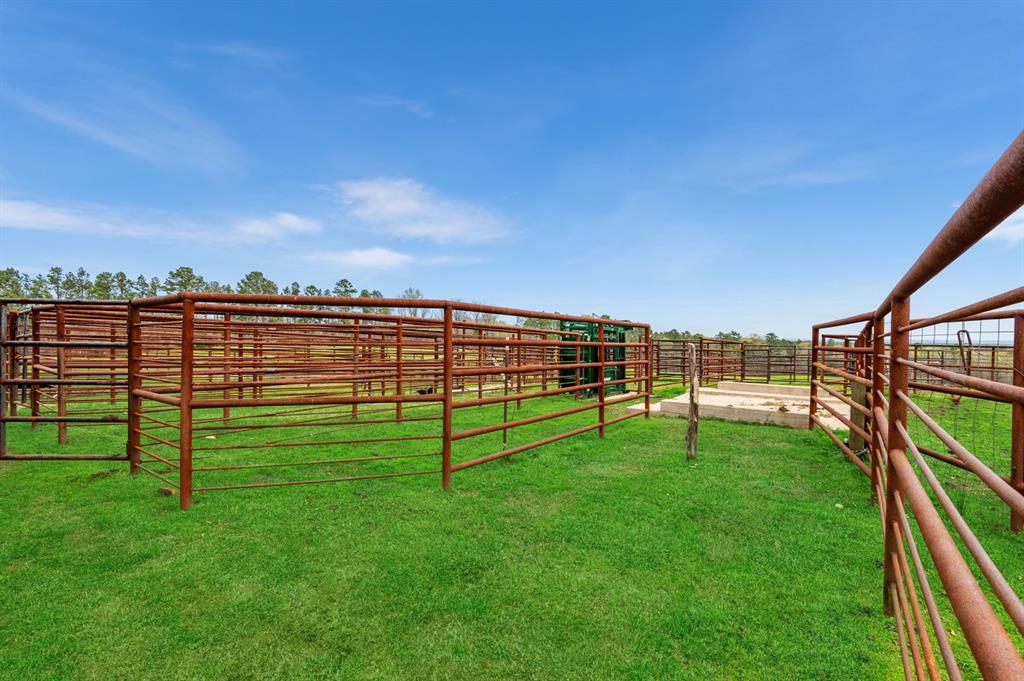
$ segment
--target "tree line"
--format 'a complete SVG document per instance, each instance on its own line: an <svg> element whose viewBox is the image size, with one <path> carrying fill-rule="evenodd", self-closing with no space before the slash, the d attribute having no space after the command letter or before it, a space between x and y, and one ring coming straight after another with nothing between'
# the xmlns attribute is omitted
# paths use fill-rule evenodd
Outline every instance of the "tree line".
<svg viewBox="0 0 1024 681"><path fill-rule="evenodd" d="M11 267L0 269L0 297L17 298L119 300L148 297L183 291L263 294L280 294L300 296L314 296L355 297L371 299L384 297L380 290L359 289L347 278L340 279L331 286L303 285L296 281L280 286L258 270L245 274L236 284L224 283L203 277L191 268L182 266L172 270L163 278L140 275L133 277L123 272L100 272L94 276L81 267L75 270L52 267L44 274L29 275ZM362 309L366 312L387 314L391 309L368 302ZM409 287L398 297L416 299L423 297L419 289ZM414 316L423 313L413 309Z"/></svg>
<svg viewBox="0 0 1024 681"><path fill-rule="evenodd" d="M798 345L801 341L782 338L773 332L769 332L763 335L753 333L745 336L734 330L726 332L721 331L713 335L707 335L699 333L692 333L687 330L681 332L674 328L669 331L652 332L652 336L656 338L674 340L697 340L704 338L717 340L736 341L760 345Z"/></svg>
<svg viewBox="0 0 1024 681"><path fill-rule="evenodd" d="M15 298L119 300L149 297L182 291L264 294L280 294L298 296L324 296L371 299L384 297L379 289L358 289L348 278L340 278L332 286L303 285L296 281L280 286L259 271L248 272L234 285L205 278L190 267L181 266L172 270L163 279L140 274L134 277L122 272L100 272L94 276L81 267L74 270L52 267L44 274L29 275L11 267L0 269L0 297ZM654 338L681 340L708 338L774 345L796 345L798 341L783 339L772 333L743 336L736 331L720 332L712 336L672 329L653 333ZM454 319L490 323L499 323L495 315L487 313L472 313L456 310ZM516 320L519 325L541 329L557 330L558 321L549 319L520 318ZM391 314L391 308L368 301L360 310L372 314ZM408 287L397 297L416 301L424 297L419 288ZM403 314L416 317L432 316L434 311L422 308L403 308ZM317 309L331 309L330 306L311 306Z"/></svg>

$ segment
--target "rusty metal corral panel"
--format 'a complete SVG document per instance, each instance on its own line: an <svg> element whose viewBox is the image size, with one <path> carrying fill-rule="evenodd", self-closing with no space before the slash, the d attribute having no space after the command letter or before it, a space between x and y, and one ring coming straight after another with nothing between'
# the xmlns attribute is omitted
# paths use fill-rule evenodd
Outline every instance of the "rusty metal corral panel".
<svg viewBox="0 0 1024 681"><path fill-rule="evenodd" d="M1024 309L1012 307L1024 303L1024 287L1019 287L944 313L919 319L911 319L912 296L1024 203L1024 133L1020 134L875 311L812 326L810 428L820 427L870 480L872 499L879 505L885 547L883 597L887 613L894 615L906 678L940 679L939 658L949 679L962 679L960 663L953 650L921 557L927 552L940 578L938 593L947 597L973 658L965 663L976 666L983 678L1004 681L1024 679L1024 662L996 611L1001 610L1010 624L1024 636L1024 606L1014 588L988 554L932 469L932 465L951 465L973 474L1008 508L1012 532L1024 528ZM1011 417L1009 476L994 471L944 428L918 404L927 393L1010 404ZM818 391L845 400L865 418L845 425L869 445L858 452L824 425L815 410L827 407ZM979 346L951 326L958 324L1001 320L1007 324L1013 339ZM942 444L943 452L922 445L911 437L908 419L915 419ZM954 341L911 344L911 333L942 327ZM967 555L977 565L994 597L986 596L967 562ZM866 405L853 400L842 387L854 384L866 390ZM966 548L964 553L947 528L948 522ZM915 541L916 532L924 539L924 552Z"/></svg>
<svg viewBox="0 0 1024 681"><path fill-rule="evenodd" d="M637 415L631 411L612 416L607 411L623 402L642 399L648 416L651 386L649 326L643 324L435 300L373 299L386 313L357 312L366 299L228 294L184 293L123 303L47 302L3 318L18 322L14 338L4 324L4 399L0 433L5 439L10 421L59 422L46 415L53 397L60 410L60 425L102 422L126 427L126 451L92 456L129 460L132 472L147 472L178 493L183 509L195 494L221 490L436 474L447 488L455 472L593 430L603 436L605 427ZM594 397L574 407L537 408L555 402L544 399L592 389ZM530 440L530 425L572 416L576 422ZM57 364L61 383L32 383L30 368ZM568 387L559 385L560 370L593 371L594 380ZM560 323L592 324L599 332L595 339L558 330ZM463 414L486 414L491 424L464 428ZM594 356L588 361L565 362L559 353L566 349ZM3 460L24 460L29 456L9 453L4 439ZM608 398L606 393L628 389L632 395ZM623 330L628 328L638 340L625 342ZM31 458L69 458L58 453ZM32 302L7 299L1 305ZM512 443L511 433L527 433ZM526 404L530 416L517 414Z"/></svg>

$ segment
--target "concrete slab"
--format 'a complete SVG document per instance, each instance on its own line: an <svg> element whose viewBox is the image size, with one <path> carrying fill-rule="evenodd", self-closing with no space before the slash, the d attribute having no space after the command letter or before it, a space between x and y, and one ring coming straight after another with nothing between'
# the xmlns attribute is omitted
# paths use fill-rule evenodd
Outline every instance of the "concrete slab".
<svg viewBox="0 0 1024 681"><path fill-rule="evenodd" d="M743 391L705 388L700 390L701 417L755 423L767 423L801 429L807 428L809 398L805 395L748 393ZM689 417L689 393L658 402L658 414L664 416ZM837 430L846 428L841 422L826 412L819 411L819 417L830 427ZM849 407L836 400L830 400L829 404L846 417L849 413Z"/></svg>
<svg viewBox="0 0 1024 681"><path fill-rule="evenodd" d="M759 383L751 383L735 381L720 381L717 387L720 390L738 391L747 393L762 394L796 396L801 396L809 399L810 392L809 386L791 385L783 385Z"/></svg>

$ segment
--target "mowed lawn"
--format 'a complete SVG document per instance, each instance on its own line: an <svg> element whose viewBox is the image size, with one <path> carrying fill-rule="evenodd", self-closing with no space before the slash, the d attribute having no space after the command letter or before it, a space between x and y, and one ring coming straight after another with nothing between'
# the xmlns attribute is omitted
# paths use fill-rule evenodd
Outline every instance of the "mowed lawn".
<svg viewBox="0 0 1024 681"><path fill-rule="evenodd" d="M684 420L635 419L610 427L603 441L594 432L458 473L448 494L432 476L204 494L189 512L177 511L177 499L157 495L158 481L145 475L132 479L124 463L0 463L0 633L0 678L9 679L786 679L886 679L902 677L893 621L882 614L879 519L863 477L822 434L761 426L704 421L698 462L684 461ZM68 451L121 447L119 429L72 429ZM17 426L10 435L14 451L56 451L51 430Z"/></svg>

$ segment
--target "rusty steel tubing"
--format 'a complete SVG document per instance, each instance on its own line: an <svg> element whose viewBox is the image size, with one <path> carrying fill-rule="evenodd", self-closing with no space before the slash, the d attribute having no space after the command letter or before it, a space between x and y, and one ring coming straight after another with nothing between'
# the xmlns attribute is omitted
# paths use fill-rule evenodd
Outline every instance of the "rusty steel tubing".
<svg viewBox="0 0 1024 681"><path fill-rule="evenodd" d="M870 380L864 378L856 375L820 362L816 362L812 365L826 373L830 373L841 377L852 382L855 382L869 387L872 385Z"/></svg>
<svg viewBox="0 0 1024 681"><path fill-rule="evenodd" d="M842 423L848 430L857 434L866 441L870 441L871 437L867 431L854 423L840 412L826 402L822 400L815 398L816 402L823 407L834 417Z"/></svg>
<svg viewBox="0 0 1024 681"><path fill-rule="evenodd" d="M1024 513L1024 497L1001 477L995 473L977 458L930 417L903 392L897 390L896 395L959 459L1001 499L1017 513Z"/></svg>
<svg viewBox="0 0 1024 681"><path fill-rule="evenodd" d="M248 489L315 484L320 484L349 481L403 477L421 475L435 475L440 471L434 470L426 470L422 471L410 471L380 474L375 474L306 480L284 481L228 485L207 486L194 488L194 492L201 492Z"/></svg>
<svg viewBox="0 0 1024 681"><path fill-rule="evenodd" d="M442 465L441 475L442 488L446 490L450 489L453 468L452 463L452 431L454 384L453 378L454 366L453 323L453 307L449 304L444 306L443 318L444 322L443 382L444 390L443 400Z"/></svg>
<svg viewBox="0 0 1024 681"><path fill-rule="evenodd" d="M453 465L453 471L458 471L498 459L503 458L525 451L594 430L600 427L601 423L594 423L573 430L512 448L479 457Z"/></svg>
<svg viewBox="0 0 1024 681"><path fill-rule="evenodd" d="M914 630L914 625L911 620L912 615L905 589L905 578L902 572L902 567L898 559L898 553L893 553L888 558L894 565L896 578L894 583L898 606L897 612L901 614L902 623L905 628L903 632L910 651L913 667L917 681L925 681L924 672L919 642ZM897 548L902 545L902 539L899 535L898 525L894 522L889 530L897 535Z"/></svg>
<svg viewBox="0 0 1024 681"><path fill-rule="evenodd" d="M139 299L131 301L143 307L156 307L191 300L195 303L216 303L220 302L299 306L322 305L361 307L367 303L367 298L343 298L328 296L299 296L272 294L229 294L210 292L185 292L164 296ZM434 299L373 298L374 306L394 308L426 308L443 310L447 307L452 307L461 311L487 313L502 316L593 322L594 317L568 315L512 308ZM623 320L607 319L602 323L641 329L645 324Z"/></svg>
<svg viewBox="0 0 1024 681"><path fill-rule="evenodd" d="M517 401L563 394L598 388L601 383L593 383L573 385L561 388L544 390L532 392L520 392L498 396L459 401L453 404L453 408L458 409Z"/></svg>
<svg viewBox="0 0 1024 681"><path fill-rule="evenodd" d="M867 477L871 478L871 473L867 466L860 459L845 443L836 436L828 426L824 424L817 415L812 415L811 418L812 423L820 428Z"/></svg>
<svg viewBox="0 0 1024 681"><path fill-rule="evenodd" d="M938 378L949 380L972 389L1002 398L1008 401L1013 401L1024 404L1024 387L1010 385L976 377L961 374L941 369L898 357L897 362Z"/></svg>
<svg viewBox="0 0 1024 681"><path fill-rule="evenodd" d="M899 570L904 581L902 585L905 592L905 598L909 603L913 615L922 657L927 668L929 679L933 681L942 681L931 645L931 641L921 611L916 588L906 555L904 545L905 537L901 537L897 545ZM892 530L902 534L902 525L894 525ZM896 500L898 505L902 503L898 494ZM898 513L903 509L897 508ZM919 676L921 671L919 666Z"/></svg>
<svg viewBox="0 0 1024 681"><path fill-rule="evenodd" d="M993 311L1017 303L1024 302L1024 287L1019 287L1005 292L959 308L946 313L927 318L913 321L900 331L910 331L947 322L968 320L984 313ZM1010 318L1004 310L1001 315L994 318Z"/></svg>
<svg viewBox="0 0 1024 681"><path fill-rule="evenodd" d="M995 402L1006 403L1012 403L1013 401L1009 399L976 390L951 386L915 381L910 381L908 385L912 389L954 395Z"/></svg>
<svg viewBox="0 0 1024 681"><path fill-rule="evenodd" d="M441 452L431 452L427 453L421 453L390 455L371 455L338 459L292 462L245 464L194 467L194 471L214 471L243 470L280 467L287 467L309 465L330 465L342 463L348 463L393 460L416 458L439 457Z"/></svg>
<svg viewBox="0 0 1024 681"><path fill-rule="evenodd" d="M1021 132L1013 141L977 186L957 210L874 313L876 317L884 317L891 309L891 300L909 297L1000 224L1024 203L1024 132Z"/></svg>
<svg viewBox="0 0 1024 681"><path fill-rule="evenodd" d="M900 525L912 559L914 563L914 567L930 619L950 681L962 681L962 675L954 654L933 593L917 548L916 542L911 531L901 495L897 489L895 496L898 504L897 509Z"/></svg>
<svg viewBox="0 0 1024 681"><path fill-rule="evenodd" d="M1024 661L1010 639L949 534L927 494L921 486L901 449L890 449L889 461L893 467L899 486L910 505L919 529L932 556L935 566L969 646L984 678L988 681L1018 681L1024 677Z"/></svg>
<svg viewBox="0 0 1024 681"><path fill-rule="evenodd" d="M865 415L870 416L872 412L866 407L853 400L849 397L835 390L829 386L821 382L816 380L817 387L821 388L834 398L838 399L857 411L861 412ZM816 400L819 398L813 398Z"/></svg>
<svg viewBox="0 0 1024 681"><path fill-rule="evenodd" d="M185 298L182 303L179 415L180 442L179 447L179 485L180 508L185 511L191 506L193 493L192 476L192 393L194 346L194 301Z"/></svg>
<svg viewBox="0 0 1024 681"><path fill-rule="evenodd" d="M65 455L53 454L6 454L0 457L0 460L7 461L118 461L127 461L128 457L124 455L110 455L88 454Z"/></svg>
<svg viewBox="0 0 1024 681"><path fill-rule="evenodd" d="M964 519L924 459L920 450L907 433L901 423L898 427L903 433L909 448L921 471L957 533L961 538L1020 633L1024 635L1024 606L1001 572L989 556L976 536Z"/></svg>
<svg viewBox="0 0 1024 681"><path fill-rule="evenodd" d="M867 312L839 319L813 325L811 330L819 330L829 328L845 326L850 324L869 321L876 315L871 312Z"/></svg>
<svg viewBox="0 0 1024 681"><path fill-rule="evenodd" d="M436 394L424 395L359 395L355 396L347 395L332 395L313 397L304 397L298 396L278 398L262 398L252 399L244 398L195 400L193 404L196 409L228 407L328 405L368 404L383 403L408 402L442 402L445 396Z"/></svg>
<svg viewBox="0 0 1024 681"><path fill-rule="evenodd" d="M580 406L507 422L497 423L487 426L483 426L463 431L452 433L452 440L456 441L489 433L508 429L583 412L597 408L602 405L596 403Z"/></svg>

